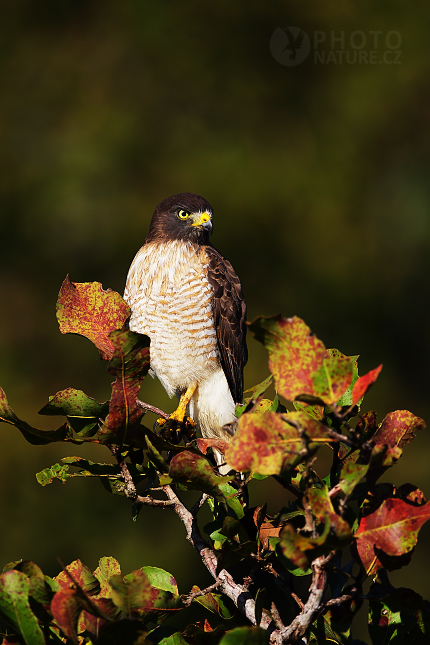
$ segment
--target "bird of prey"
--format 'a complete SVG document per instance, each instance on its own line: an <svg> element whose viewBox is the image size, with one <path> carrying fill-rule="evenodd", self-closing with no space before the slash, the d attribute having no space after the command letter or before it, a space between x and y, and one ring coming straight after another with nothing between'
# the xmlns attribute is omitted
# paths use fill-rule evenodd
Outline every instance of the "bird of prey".
<svg viewBox="0 0 430 645"><path fill-rule="evenodd" d="M169 418L181 424L188 412L205 438L219 438L229 441L232 435L222 427L235 420L235 404L242 402L243 388L243 369L247 359L245 315L246 307L239 279L229 262L210 243L209 236L212 231L212 207L203 197L190 193L182 193L165 199L155 209L145 242L135 257L129 270L124 296L132 311L129 326L131 330L150 337L150 362L152 373L156 375L170 397L176 395L179 400L178 408ZM222 474L231 470L219 452L213 451Z"/></svg>

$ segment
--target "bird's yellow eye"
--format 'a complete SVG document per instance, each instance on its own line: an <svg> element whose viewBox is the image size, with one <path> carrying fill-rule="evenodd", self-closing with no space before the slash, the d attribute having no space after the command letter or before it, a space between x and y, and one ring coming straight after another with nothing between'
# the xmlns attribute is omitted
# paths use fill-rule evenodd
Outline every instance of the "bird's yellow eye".
<svg viewBox="0 0 430 645"><path fill-rule="evenodd" d="M191 215L191 213L186 211L182 209L180 209L177 211L177 215L179 219L184 220L190 217Z"/></svg>

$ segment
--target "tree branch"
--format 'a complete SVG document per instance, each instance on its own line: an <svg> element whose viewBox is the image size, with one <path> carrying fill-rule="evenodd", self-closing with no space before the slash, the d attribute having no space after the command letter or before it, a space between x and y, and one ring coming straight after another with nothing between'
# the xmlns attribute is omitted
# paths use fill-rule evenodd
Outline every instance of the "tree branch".
<svg viewBox="0 0 430 645"><path fill-rule="evenodd" d="M296 617L288 627L280 632L283 642L294 643L298 642L306 632L320 611L322 598L327 586L327 577L326 566L334 556L334 551L327 556L322 556L314 560L312 565L313 569L313 574L309 597L303 608L301 613Z"/></svg>
<svg viewBox="0 0 430 645"><path fill-rule="evenodd" d="M246 587L235 582L233 578L227 570L223 569L217 574L217 569L218 561L216 555L202 537L199 530L196 519L181 501L170 486L165 486L165 492L169 500L173 503L172 508L182 521L186 529L187 535L187 539L199 554L202 559L203 563L217 583L219 590L230 598L241 612L254 625L256 624L255 615L255 604L254 600ZM276 624L267 613L263 611L260 626L271 634L271 641L277 645L281 645L282 641L281 633L277 628Z"/></svg>

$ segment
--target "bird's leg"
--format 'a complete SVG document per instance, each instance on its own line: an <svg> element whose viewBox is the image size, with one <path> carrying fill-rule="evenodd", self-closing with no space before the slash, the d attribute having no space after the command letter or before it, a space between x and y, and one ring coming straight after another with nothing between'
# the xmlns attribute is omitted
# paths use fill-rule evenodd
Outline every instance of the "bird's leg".
<svg viewBox="0 0 430 645"><path fill-rule="evenodd" d="M185 425L186 436L194 434L194 421L188 417L186 419L186 409L197 387L197 383L192 383L181 395L177 409L171 414L167 420L161 418L157 420L156 425L164 431L172 431L176 430L178 425Z"/></svg>
<svg viewBox="0 0 430 645"><path fill-rule="evenodd" d="M187 387L186 391L182 393L177 409L170 415L169 419L179 421L177 422L182 423L185 417L186 413L186 409L197 387L197 382Z"/></svg>

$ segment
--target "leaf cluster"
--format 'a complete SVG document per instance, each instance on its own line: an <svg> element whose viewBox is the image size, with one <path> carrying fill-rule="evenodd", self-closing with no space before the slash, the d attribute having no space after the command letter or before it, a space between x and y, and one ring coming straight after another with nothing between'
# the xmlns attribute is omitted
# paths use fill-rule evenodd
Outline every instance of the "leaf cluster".
<svg viewBox="0 0 430 645"><path fill-rule="evenodd" d="M398 487L378 481L399 460L405 447L425 425L423 420L406 410L392 411L379 423L374 411L360 413L363 397L381 373L381 365L363 376L358 375L357 356L349 357L334 349L327 349L300 318L257 318L248 329L268 349L270 376L246 392L238 410L232 441L196 438L192 424L163 423L158 434L141 423L147 411L155 408L137 399L149 366L149 339L128 330L129 308L116 292L103 290L99 283L75 284L66 279L59 294L57 313L61 332L84 335L94 343L114 380L110 401L99 403L79 390L69 388L53 395L39 413L66 417L56 431L42 431L17 418L0 389L0 420L15 426L27 441L38 446L57 441L79 445L89 441L107 446L110 461L100 464L72 455L36 474L41 486L75 477L97 477L108 492L131 499L133 520L146 505L172 509L185 526L187 539L215 580L206 591L194 586L187 595L180 596L172 575L150 566L123 577L114 558L103 558L94 573L77 560L51 581L35 564L27 561L8 564L0 578L0 610L6 643L140 643L234 645L241 643L325 643L352 644L351 622L364 603L368 608L369 636L372 643L425 643L430 631L430 605L411 590L393 588L386 573L409 564L422 525L430 518L430 504L412 483ZM266 505L255 508L246 503L248 482L255 486L268 477L274 478L284 492L284 504L271 516ZM216 615L217 627L213 629L205 617L178 632L171 624L172 615L192 605ZM212 454L215 448L240 475L219 476ZM322 445L332 452L330 472L321 472L316 458ZM179 496L188 489L201 495L190 509ZM201 527L199 512L206 504L212 519ZM272 381L277 393L273 401L263 397ZM309 592L304 594L301 580L310 579ZM369 591L364 590L369 576L374 577Z"/></svg>

